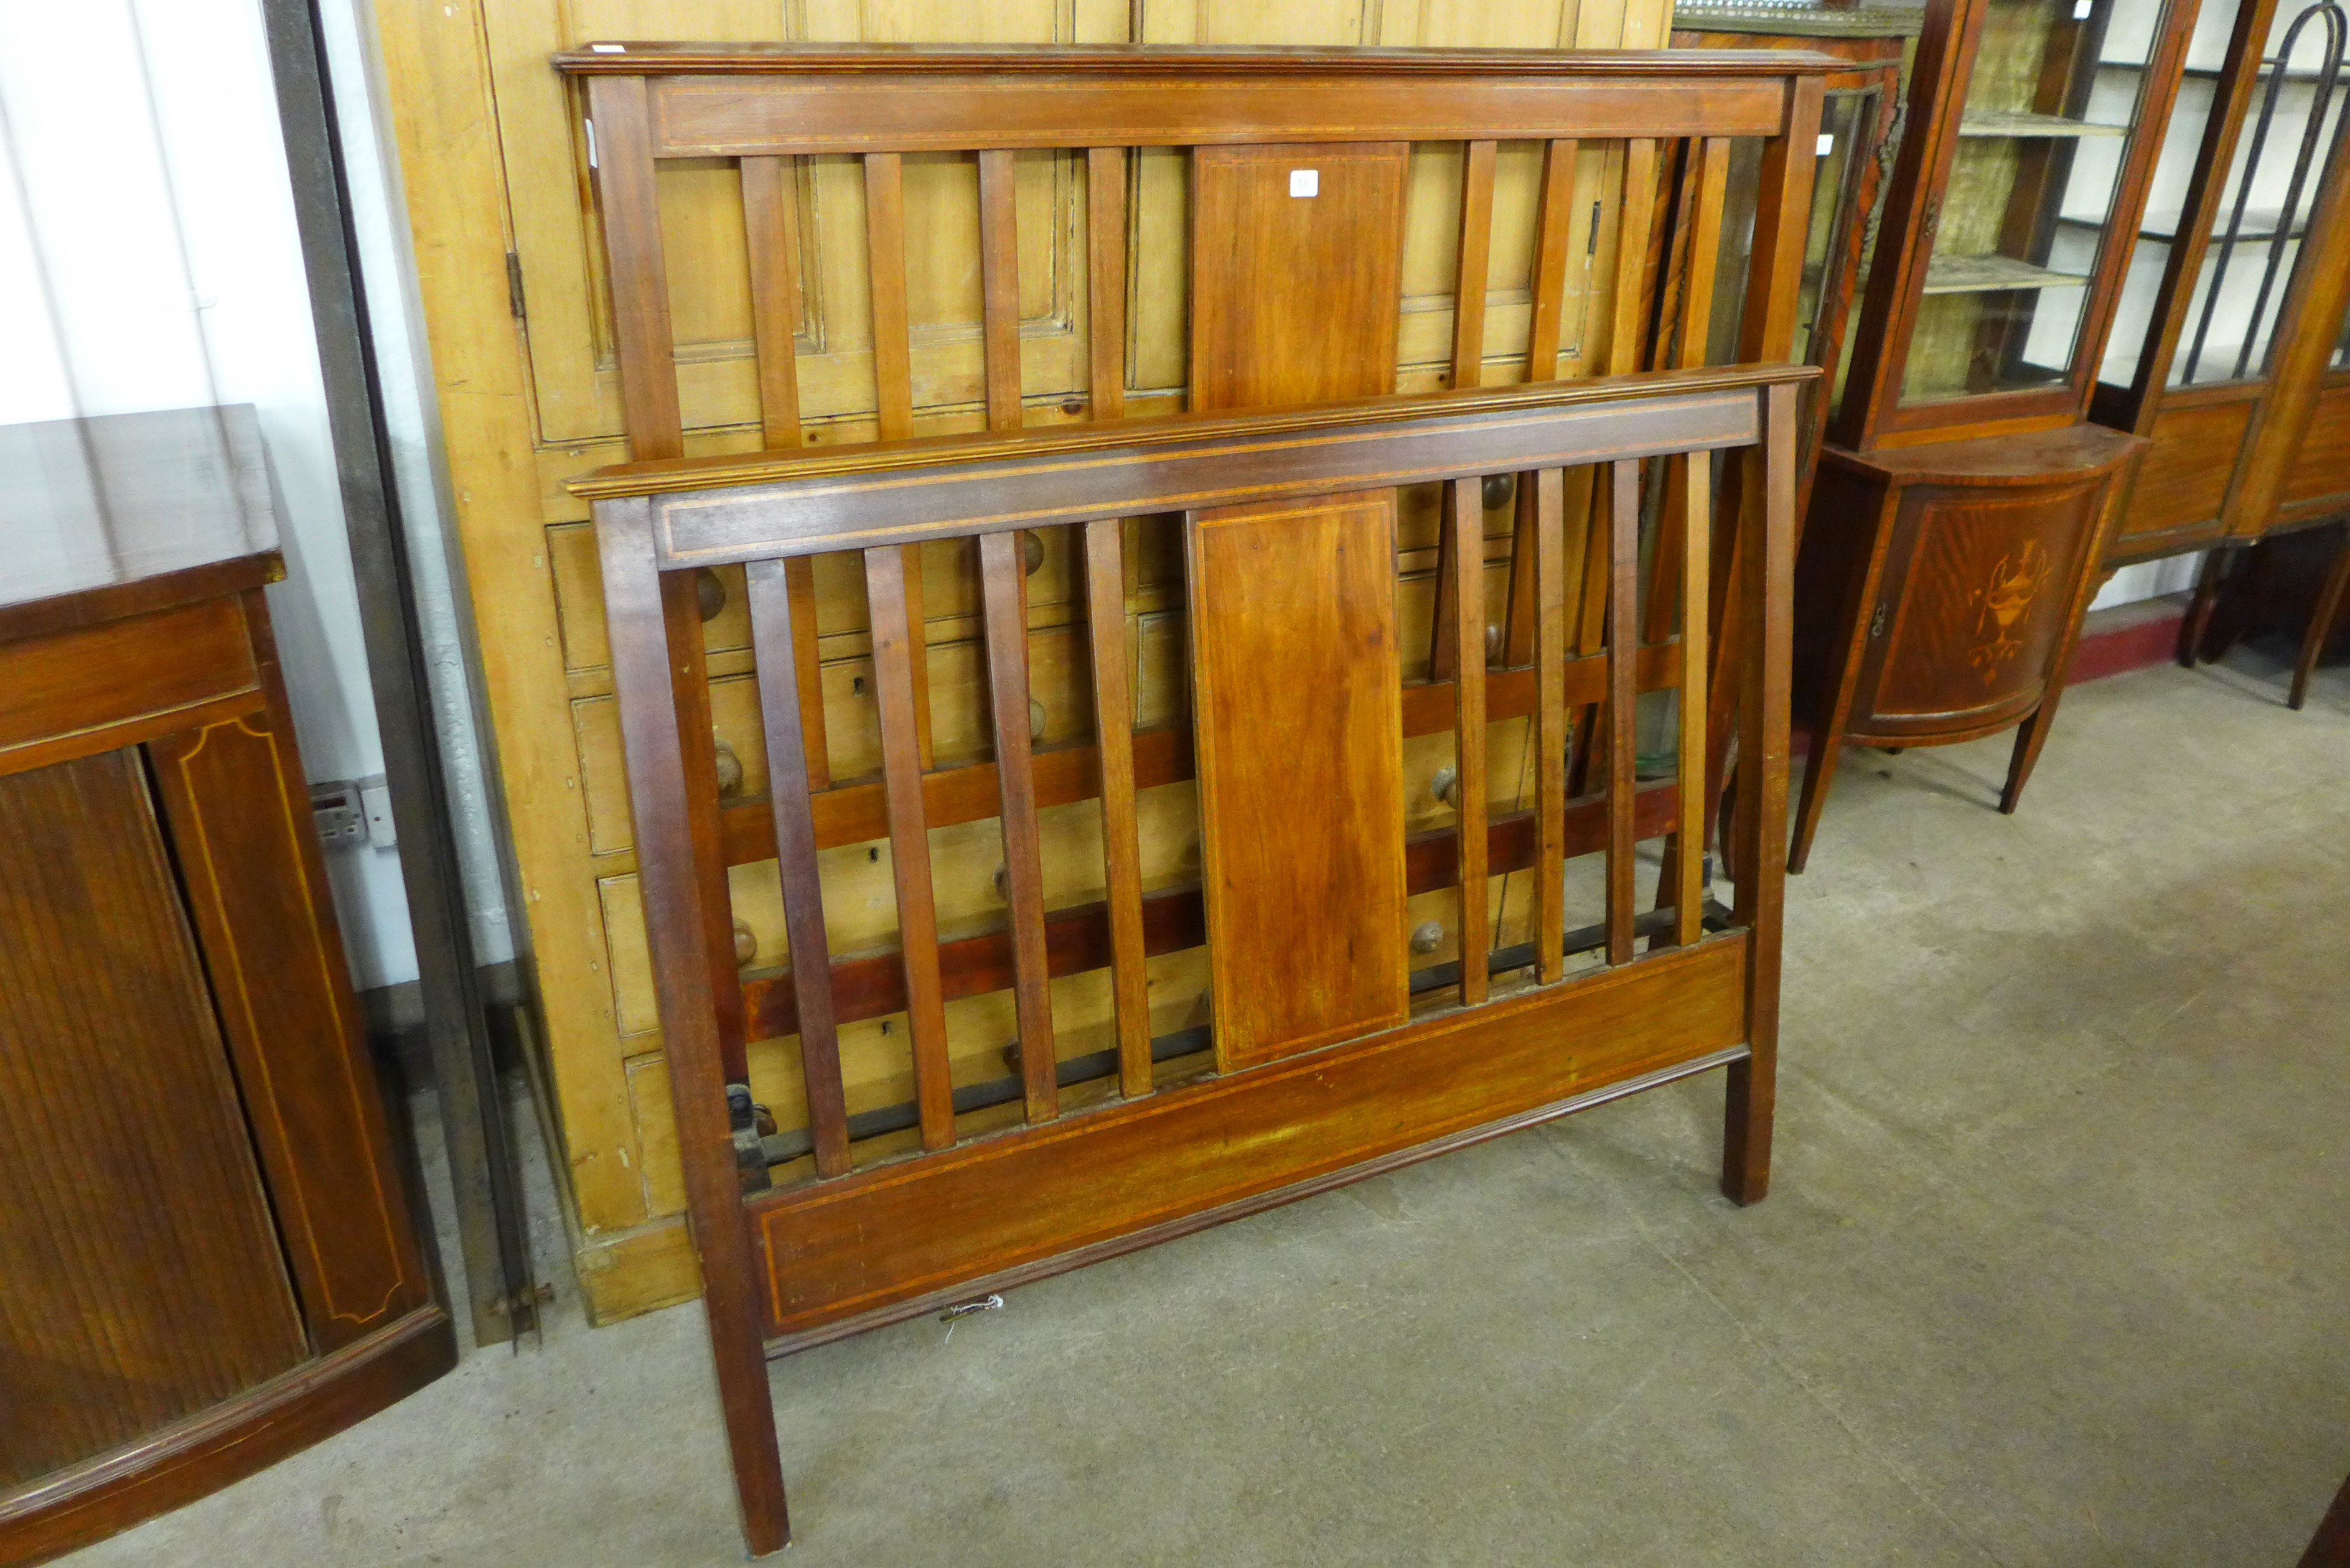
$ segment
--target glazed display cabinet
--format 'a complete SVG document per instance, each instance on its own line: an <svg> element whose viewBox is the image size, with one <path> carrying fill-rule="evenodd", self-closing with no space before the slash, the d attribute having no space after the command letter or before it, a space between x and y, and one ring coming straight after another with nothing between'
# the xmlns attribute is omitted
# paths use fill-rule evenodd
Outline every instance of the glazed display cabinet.
<svg viewBox="0 0 2350 1568"><path fill-rule="evenodd" d="M2350 503L2350 467L2342 461L2350 432L2350 396L2327 395L2342 380L2342 275L2350 252L2343 203L2328 197L2341 186L2350 17L2334 0L2209 0L2188 49L2182 85L2126 275L2118 317L2091 405L2093 418L2153 441L2107 548L2108 566L2148 559L2334 515ZM2306 466L2300 452L2313 429L2319 433Z"/></svg>
<svg viewBox="0 0 2350 1568"><path fill-rule="evenodd" d="M2197 0L1937 0L1926 7L1903 132L1853 358L1814 484L1799 570L1795 712L1811 749L1790 866L1804 866L1843 744L1950 744L2021 726L2000 808L2013 811L2047 733L2116 497L2146 442L2084 421L2195 22Z"/></svg>

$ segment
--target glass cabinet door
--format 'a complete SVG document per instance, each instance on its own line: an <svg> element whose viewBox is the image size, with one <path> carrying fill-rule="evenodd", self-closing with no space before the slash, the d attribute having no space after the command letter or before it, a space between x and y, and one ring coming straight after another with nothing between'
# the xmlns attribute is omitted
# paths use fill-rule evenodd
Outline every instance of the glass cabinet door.
<svg viewBox="0 0 2350 1568"><path fill-rule="evenodd" d="M1903 406L2071 384L2095 278L2168 5L2163 0L1985 0L1947 182L1924 223L1930 251L1903 368Z"/></svg>
<svg viewBox="0 0 2350 1568"><path fill-rule="evenodd" d="M2319 192L2343 161L2343 105L2350 97L2350 78L2345 74L2345 17L2334 0L2281 0L2270 20L2228 174L2210 212L2208 236L2165 379L2172 387L2265 379L2276 331ZM2226 52L2239 13L2230 0L2206 0L2183 74L2179 98L2156 171L2101 380L2122 388L2134 385L2171 247L2181 242L2182 207L2216 98L2225 90Z"/></svg>

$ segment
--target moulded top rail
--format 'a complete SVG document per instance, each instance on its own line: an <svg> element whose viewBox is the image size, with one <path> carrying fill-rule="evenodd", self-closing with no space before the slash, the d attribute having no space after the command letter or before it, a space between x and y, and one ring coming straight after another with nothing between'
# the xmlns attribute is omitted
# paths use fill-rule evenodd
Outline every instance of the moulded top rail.
<svg viewBox="0 0 2350 1568"><path fill-rule="evenodd" d="M1811 50L1685 49L1570 50L1516 48L1154 45L1035 45L598 41L552 57L559 70L575 75L823 74L827 73L1024 74L1071 72L1129 75L1283 76L1302 74L1585 77L1721 77L1747 78L1828 74L1851 68L1848 60Z"/></svg>
<svg viewBox="0 0 2350 1568"><path fill-rule="evenodd" d="M1751 445L1758 439L1760 390L1818 375L1811 366L1748 365L1418 395L1391 395L1324 405L918 438L831 450L660 461L608 467L570 483L572 492L602 505L640 500L650 506L657 562L663 569L899 544L1087 520Z"/></svg>
<svg viewBox="0 0 2350 1568"><path fill-rule="evenodd" d="M591 114L629 112L611 94L643 92L649 151L659 158L1237 143L1508 139L1781 136L1798 80L1849 67L1815 52L1742 50L1557 51L1041 46L1026 49L855 45L723 46L620 43L556 55L558 69L588 78Z"/></svg>

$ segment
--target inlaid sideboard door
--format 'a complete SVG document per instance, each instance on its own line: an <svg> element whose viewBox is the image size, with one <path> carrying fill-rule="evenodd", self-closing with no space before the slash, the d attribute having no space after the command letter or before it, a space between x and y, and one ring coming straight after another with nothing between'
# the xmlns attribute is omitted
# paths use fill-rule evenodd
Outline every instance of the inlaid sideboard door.
<svg viewBox="0 0 2350 1568"><path fill-rule="evenodd" d="M163 1428L292 1369L310 1354L227 1057L137 746L0 776L0 1490L24 1482Z"/></svg>

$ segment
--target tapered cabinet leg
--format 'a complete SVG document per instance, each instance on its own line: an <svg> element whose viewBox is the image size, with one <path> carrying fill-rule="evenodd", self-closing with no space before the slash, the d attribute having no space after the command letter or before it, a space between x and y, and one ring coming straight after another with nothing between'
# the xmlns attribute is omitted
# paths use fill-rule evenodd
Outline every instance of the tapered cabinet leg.
<svg viewBox="0 0 2350 1568"><path fill-rule="evenodd" d="M2181 666L2192 669L2202 656L2201 644L2208 632L2220 587L2225 575L2228 551L2215 548L2206 554L2199 567L2196 586L2187 611L2181 619L2176 659Z"/></svg>
<svg viewBox="0 0 2350 1568"><path fill-rule="evenodd" d="M2052 692L2040 708L2022 722L2018 731L2010 767L2000 802L2002 814L2012 815L2018 807L2022 790L2035 764L2052 723L2056 693Z"/></svg>
<svg viewBox="0 0 2350 1568"><path fill-rule="evenodd" d="M1799 874L1804 869L1833 778L1840 759L1841 737L1832 732L1816 732L1809 737L1805 775L1799 799L1796 826L1786 868L1790 874Z"/></svg>
<svg viewBox="0 0 2350 1568"><path fill-rule="evenodd" d="M2287 704L2294 711L2303 708L2310 681L2336 620L2346 587L2350 587L2350 534L2346 534L2322 588L2301 645Z"/></svg>

